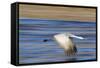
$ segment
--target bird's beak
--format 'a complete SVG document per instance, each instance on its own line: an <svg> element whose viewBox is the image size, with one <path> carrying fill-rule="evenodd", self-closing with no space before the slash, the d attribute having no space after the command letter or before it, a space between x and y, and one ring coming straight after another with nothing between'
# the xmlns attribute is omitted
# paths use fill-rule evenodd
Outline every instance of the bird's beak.
<svg viewBox="0 0 100 68"><path fill-rule="evenodd" d="M79 39L85 39L82 37L71 34L71 38L72 37Z"/></svg>

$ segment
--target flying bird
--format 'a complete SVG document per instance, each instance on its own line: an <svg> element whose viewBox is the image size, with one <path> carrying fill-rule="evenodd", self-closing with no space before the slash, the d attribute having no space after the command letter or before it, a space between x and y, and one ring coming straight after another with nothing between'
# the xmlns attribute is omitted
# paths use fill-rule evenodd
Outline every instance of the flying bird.
<svg viewBox="0 0 100 68"><path fill-rule="evenodd" d="M77 52L77 48L74 42L73 43L73 38L81 39L85 39L83 37L72 35L74 34L68 33L62 33L54 35L54 40L58 43L60 47L64 49L64 51L65 55L70 56L75 55Z"/></svg>

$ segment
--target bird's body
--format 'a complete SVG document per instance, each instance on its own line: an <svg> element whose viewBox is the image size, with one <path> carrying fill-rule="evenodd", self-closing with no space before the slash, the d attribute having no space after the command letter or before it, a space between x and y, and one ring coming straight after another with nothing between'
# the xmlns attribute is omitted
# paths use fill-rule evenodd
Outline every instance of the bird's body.
<svg viewBox="0 0 100 68"><path fill-rule="evenodd" d="M73 39L72 36L71 38L72 34L66 33L61 33L63 34L58 34L54 36L54 38L61 48L63 48L66 55L75 55L77 51L77 49L74 42L73 43ZM78 38L82 39L82 37L78 37ZM73 35L73 37L77 37L76 36Z"/></svg>

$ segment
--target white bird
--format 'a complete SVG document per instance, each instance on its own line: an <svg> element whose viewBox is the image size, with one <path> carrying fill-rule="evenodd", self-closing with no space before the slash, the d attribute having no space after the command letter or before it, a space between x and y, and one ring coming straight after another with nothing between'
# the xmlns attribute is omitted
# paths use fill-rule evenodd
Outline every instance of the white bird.
<svg viewBox="0 0 100 68"><path fill-rule="evenodd" d="M85 39L82 37L76 36L70 33L62 33L54 35L54 40L58 43L60 47L64 49L65 55L72 56L70 55L75 55L77 53L77 49L73 41L73 37L79 39Z"/></svg>

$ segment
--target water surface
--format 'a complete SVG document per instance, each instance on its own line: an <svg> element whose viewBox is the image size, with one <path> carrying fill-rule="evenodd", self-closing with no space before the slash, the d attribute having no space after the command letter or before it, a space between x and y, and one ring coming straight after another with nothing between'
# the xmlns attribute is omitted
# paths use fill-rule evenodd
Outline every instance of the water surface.
<svg viewBox="0 0 100 68"><path fill-rule="evenodd" d="M96 23L94 22L88 22L72 21L55 20L39 19L19 19L19 62L20 64L31 63L35 63L52 62L56 62L71 61L88 60L95 60L96 58ZM78 50L78 52L76 56L72 56L70 57L65 55L63 49L59 47L59 46L53 39L53 35L60 33L64 33L62 32L69 32L76 35L81 36L85 38L84 40L73 39L75 44L76 44L76 46ZM42 41L46 39L50 41L43 42L45 41Z"/></svg>

